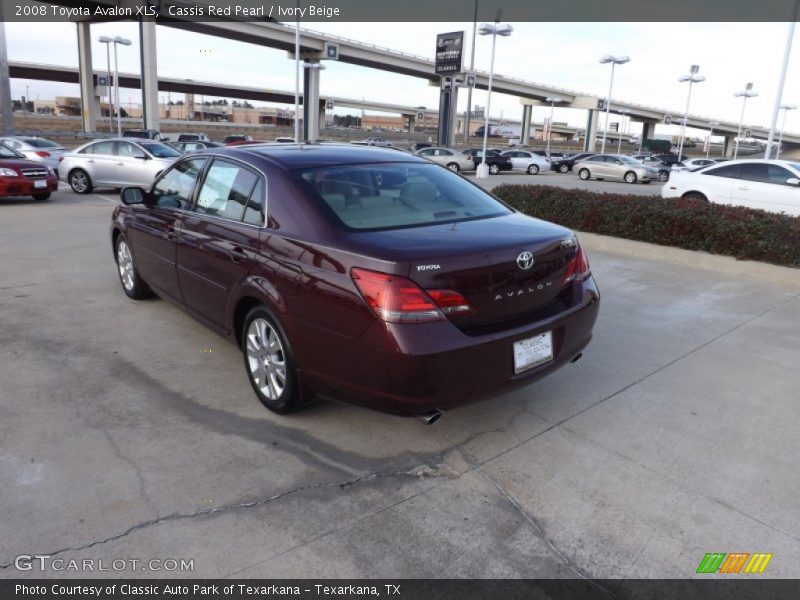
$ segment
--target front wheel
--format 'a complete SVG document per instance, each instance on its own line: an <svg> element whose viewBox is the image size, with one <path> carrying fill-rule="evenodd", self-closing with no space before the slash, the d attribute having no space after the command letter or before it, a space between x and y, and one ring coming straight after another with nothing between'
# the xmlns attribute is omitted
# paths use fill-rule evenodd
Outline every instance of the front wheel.
<svg viewBox="0 0 800 600"><path fill-rule="evenodd" d="M152 296L152 293L147 285L139 276L135 267L130 249L124 237L120 234L116 241L116 260L121 284L126 295L131 298L137 300L141 300Z"/></svg>
<svg viewBox="0 0 800 600"><path fill-rule="evenodd" d="M588 169L582 168L584 169L580 169L579 174L579 178L582 180L589 180L591 175Z"/></svg>
<svg viewBox="0 0 800 600"><path fill-rule="evenodd" d="M242 335L242 348L245 365L251 385L261 403L270 410L279 414L288 414L298 409L300 405L300 396L298 389L296 370L286 339L267 310L259 306L250 311L245 320Z"/></svg>
<svg viewBox="0 0 800 600"><path fill-rule="evenodd" d="M494 175L498 174L500 170L498 164L494 164L489 166L489 170L490 174Z"/></svg>
<svg viewBox="0 0 800 600"><path fill-rule="evenodd" d="M449 163L448 165L447 163L447 168L452 171L458 173L460 170L459 165L456 163Z"/></svg>
<svg viewBox="0 0 800 600"><path fill-rule="evenodd" d="M669 172L665 171L659 171L658 178L659 182L667 182L669 179Z"/></svg>
<svg viewBox="0 0 800 600"><path fill-rule="evenodd" d="M631 171L628 172L624 174L624 181L627 183L632 184L636 183L637 179L637 177L635 173Z"/></svg>
<svg viewBox="0 0 800 600"><path fill-rule="evenodd" d="M536 164L532 164L528 166L527 173L531 175L535 175L539 173L539 168Z"/></svg>
<svg viewBox="0 0 800 600"><path fill-rule="evenodd" d="M40 201L44 201L48 200L51 196L51 193L47 193L35 194L32 196L35 200Z"/></svg>

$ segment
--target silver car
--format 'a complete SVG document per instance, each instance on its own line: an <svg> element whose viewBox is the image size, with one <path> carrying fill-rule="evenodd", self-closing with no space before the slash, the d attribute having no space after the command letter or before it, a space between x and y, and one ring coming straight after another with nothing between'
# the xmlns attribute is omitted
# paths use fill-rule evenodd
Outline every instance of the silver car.
<svg viewBox="0 0 800 600"><path fill-rule="evenodd" d="M69 184L74 192L81 194L90 193L94 187L121 188L131 186L147 187L152 183L156 176L182 155L176 150L162 143L148 140L119 139L95 140L64 155L58 165L57 172L59 179Z"/></svg>
<svg viewBox="0 0 800 600"><path fill-rule="evenodd" d="M584 159L575 163L573 170L582 180L597 179L618 179L630 183L649 183L660 178L658 169L647 166L629 156L608 154L598 154Z"/></svg>
<svg viewBox="0 0 800 600"><path fill-rule="evenodd" d="M27 158L40 163L55 170L60 159L68 150L64 147L48 139L31 136L9 136L0 138L0 142L5 144L23 155Z"/></svg>
<svg viewBox="0 0 800 600"><path fill-rule="evenodd" d="M455 172L466 170L474 170L474 164L472 160L460 152L454 149L438 147L429 147L416 151L414 154L444 166Z"/></svg>

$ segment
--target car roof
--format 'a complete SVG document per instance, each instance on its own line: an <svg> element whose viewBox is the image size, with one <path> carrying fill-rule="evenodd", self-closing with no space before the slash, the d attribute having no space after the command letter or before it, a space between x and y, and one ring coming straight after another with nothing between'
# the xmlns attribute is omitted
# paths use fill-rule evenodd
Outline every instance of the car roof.
<svg viewBox="0 0 800 600"><path fill-rule="evenodd" d="M357 145L332 143L319 144L307 143L263 143L243 146L234 146L213 149L209 154L226 155L243 159L255 156L286 170L290 170L352 164L365 164L407 162L417 162L423 164L430 164L425 159L406 153L400 153L395 150Z"/></svg>

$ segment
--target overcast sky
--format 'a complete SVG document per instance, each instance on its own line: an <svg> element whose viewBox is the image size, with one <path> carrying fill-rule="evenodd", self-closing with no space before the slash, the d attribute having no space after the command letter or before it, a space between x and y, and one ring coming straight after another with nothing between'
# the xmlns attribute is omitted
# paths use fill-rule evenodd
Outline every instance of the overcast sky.
<svg viewBox="0 0 800 600"><path fill-rule="evenodd" d="M617 68L613 97L671 110L682 115L688 86L677 81L695 63L707 80L694 88L690 113L738 122L742 100L732 96L751 80L760 96L748 100L745 123L768 127L774 102L788 27L787 23L515 23L512 37L498 39L495 63L497 73L601 96L607 95L611 66L597 63L602 54L628 54L632 62ZM181 31L158 26L158 70L165 76L234 83L280 90L294 90L294 67L285 52ZM438 91L423 80L328 60L322 76L321 94L431 107L438 107ZM307 28L432 58L437 32L465 30L467 39L465 66L469 63L472 23L310 23ZM9 59L64 65L77 65L76 27L69 23L6 23ZM121 35L134 41L131 47L120 47L120 71L139 72L137 24L123 22L92 25L94 67L101 70L106 64L105 46L95 41L101 35ZM24 96L27 84L32 98L51 98L57 95L78 95L78 86L12 79L12 97ZM796 39L782 102L800 105L800 44ZM517 98L494 94L491 115L519 119L522 111ZM488 70L491 38L477 36L475 68ZM555 120L585 126L586 111L557 109ZM787 131L800 131L800 110L788 113ZM140 103L138 91L122 90L121 103ZM486 92L477 90L472 102L485 106ZM549 109L534 107L534 119L539 122ZM466 93L460 93L459 111L466 108Z"/></svg>

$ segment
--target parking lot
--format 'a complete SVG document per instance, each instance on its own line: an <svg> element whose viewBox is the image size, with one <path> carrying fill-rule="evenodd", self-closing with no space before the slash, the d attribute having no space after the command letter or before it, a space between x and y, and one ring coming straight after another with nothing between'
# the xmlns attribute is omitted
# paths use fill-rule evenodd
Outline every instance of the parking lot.
<svg viewBox="0 0 800 600"><path fill-rule="evenodd" d="M543 171L536 175L531 175L516 172L512 173L506 172L496 175L492 175L485 179L476 179L473 172L467 176L486 189L491 189L496 186L506 184L527 184L550 185L565 188L579 189L602 193L627 194L647 196L659 196L663 184L657 181L647 184L638 183L634 184L628 184L622 181L596 180L582 181L577 174L572 172L564 174L551 171L547 172Z"/></svg>
<svg viewBox="0 0 800 600"><path fill-rule="evenodd" d="M448 412L433 426L324 400L289 418L268 413L257 401L246 378L240 352L165 300L131 302L120 289L108 237L109 216L117 197L111 192L80 196L61 190L50 201L4 200L0 205L0 490L6 525L0 538L0 571L5 577L71 575L63 572L17 571L12 563L18 554L44 554L67 559L187 559L202 577L638 577L690 578L706 552L773 552L766 577L792 577L800 567L800 471L800 413L796 408L800 383L800 282L786 269L778 280L751 275L731 260L732 269L693 266L692 254L668 249L640 251L644 245L583 240L603 297L594 339L580 361L526 388L494 400ZM511 182L584 185L575 175L541 174L490 177L488 184ZM657 194L660 186L589 181L591 189ZM145 571L137 576L175 576L163 571Z"/></svg>

